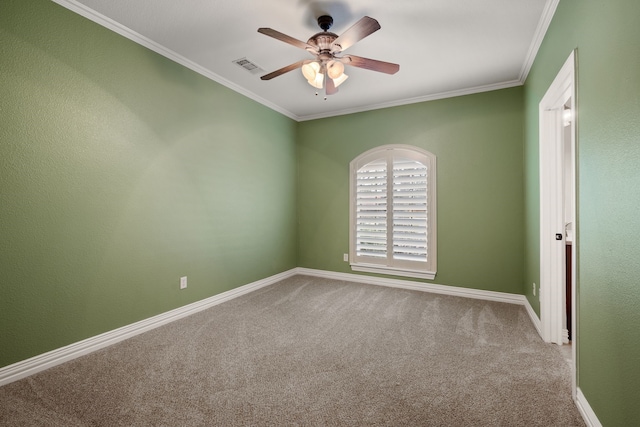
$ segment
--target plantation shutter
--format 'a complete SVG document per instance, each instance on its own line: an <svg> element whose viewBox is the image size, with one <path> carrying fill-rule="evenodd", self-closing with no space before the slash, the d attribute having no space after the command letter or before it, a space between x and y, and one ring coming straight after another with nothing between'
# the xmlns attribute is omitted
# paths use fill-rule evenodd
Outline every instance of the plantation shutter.
<svg viewBox="0 0 640 427"><path fill-rule="evenodd" d="M358 170L356 174L356 252L358 256L367 256L386 259L387 255L387 162L385 158L367 164Z"/></svg>
<svg viewBox="0 0 640 427"><path fill-rule="evenodd" d="M406 145L387 145L372 149L360 155L350 163L350 207L349 260L352 270L373 273L422 278L433 280L437 272L436 175L436 157L430 152Z"/></svg>
<svg viewBox="0 0 640 427"><path fill-rule="evenodd" d="M393 194L392 198L393 212L392 218L393 230L392 236L393 246L393 259L411 261L426 262L428 257L428 238L427 234L428 216L428 173L427 166L418 161L400 158L393 160Z"/></svg>

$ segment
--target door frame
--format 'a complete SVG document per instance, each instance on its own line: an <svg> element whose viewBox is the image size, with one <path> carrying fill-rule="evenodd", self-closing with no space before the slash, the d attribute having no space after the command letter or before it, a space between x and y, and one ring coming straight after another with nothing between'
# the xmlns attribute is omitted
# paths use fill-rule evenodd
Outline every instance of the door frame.
<svg viewBox="0 0 640 427"><path fill-rule="evenodd" d="M566 242L564 204L564 170L565 166L563 112L565 103L569 102L573 117L570 126L572 158L570 164L570 174L574 189L572 199L573 211L571 221L573 228L572 255L571 312L572 359L571 363L572 377L572 392L575 400L576 392L577 320L576 311L577 257L578 237L576 220L577 216L576 203L577 184L576 163L576 91L575 74L577 55L573 50L539 104L539 133L540 210L540 315L542 338L547 342L563 345L563 317L566 311L565 300L565 248ZM561 236L561 240L556 240L557 235Z"/></svg>

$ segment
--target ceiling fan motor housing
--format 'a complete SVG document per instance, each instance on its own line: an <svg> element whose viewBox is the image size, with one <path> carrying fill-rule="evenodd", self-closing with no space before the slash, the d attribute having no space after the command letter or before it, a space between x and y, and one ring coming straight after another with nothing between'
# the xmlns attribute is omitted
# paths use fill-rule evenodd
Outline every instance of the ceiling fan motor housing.
<svg viewBox="0 0 640 427"><path fill-rule="evenodd" d="M307 42L310 45L318 47L320 54L325 53L330 53L332 47L332 43L338 38L338 35L330 32L320 32L311 37Z"/></svg>
<svg viewBox="0 0 640 427"><path fill-rule="evenodd" d="M320 27L323 31L312 36L307 42L309 45L316 46L319 48L318 57L322 60L328 60L333 57L332 52L333 48L332 43L338 38L337 34L328 31L333 24L333 17L326 15L321 15L317 20Z"/></svg>

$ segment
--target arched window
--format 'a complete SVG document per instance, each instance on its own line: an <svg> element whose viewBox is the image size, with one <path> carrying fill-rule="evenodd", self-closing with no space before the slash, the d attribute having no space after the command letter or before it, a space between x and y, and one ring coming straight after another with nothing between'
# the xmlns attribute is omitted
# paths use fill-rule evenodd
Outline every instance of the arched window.
<svg viewBox="0 0 640 427"><path fill-rule="evenodd" d="M350 163L350 262L352 270L430 279L434 279L436 271L436 157L430 152L408 145L386 145L364 152Z"/></svg>

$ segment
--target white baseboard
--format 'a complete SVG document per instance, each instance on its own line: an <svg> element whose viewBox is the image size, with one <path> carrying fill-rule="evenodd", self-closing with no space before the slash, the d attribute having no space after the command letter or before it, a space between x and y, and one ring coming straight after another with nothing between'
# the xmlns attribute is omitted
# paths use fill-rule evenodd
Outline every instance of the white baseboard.
<svg viewBox="0 0 640 427"><path fill-rule="evenodd" d="M541 326L541 322L538 316L535 312L531 305L526 297L524 297L525 302L524 303L525 308L536 330L541 338L543 337L542 332Z"/></svg>
<svg viewBox="0 0 640 427"><path fill-rule="evenodd" d="M420 291L485 300L509 303L513 304L524 305L528 304L526 297L522 295L491 291L434 284L407 280L385 278L349 273L343 273L321 270L317 270L299 267L295 269L297 274L347 281Z"/></svg>
<svg viewBox="0 0 640 427"><path fill-rule="evenodd" d="M576 405L579 411L588 427L602 427L602 425L598 418L586 399L580 388L577 388L576 399Z"/></svg>
<svg viewBox="0 0 640 427"><path fill-rule="evenodd" d="M405 280L378 277L348 273L343 273L297 267L287 271L240 287L123 327L63 347L2 368L0 368L0 386L4 385L95 351L171 322L280 281L298 274L361 283L471 298L524 305L537 331L541 332L540 321L525 296L516 294L457 287Z"/></svg>
<svg viewBox="0 0 640 427"><path fill-rule="evenodd" d="M541 326L540 320L527 299L524 295L457 287L405 280L375 277L349 273L343 273L311 269L299 267L295 269L297 274L314 276L338 280L348 281L413 290L470 298L515 304L524 306L538 334L542 337Z"/></svg>
<svg viewBox="0 0 640 427"><path fill-rule="evenodd" d="M541 322L528 300L524 295L505 293L464 288L404 280L384 278L348 273L343 273L297 267L295 270L296 274L306 275L331 279L384 286L463 297L502 302L523 305L527 312L538 334L542 337ZM581 390L577 387L576 406L588 427L602 427L595 413L591 408Z"/></svg>
<svg viewBox="0 0 640 427"><path fill-rule="evenodd" d="M4 385L66 362L158 327L171 322L198 312L277 282L297 274L295 268L284 272L222 293L129 325L86 339L52 351L0 368L0 386Z"/></svg>
<svg viewBox="0 0 640 427"><path fill-rule="evenodd" d="M2 386L66 362L182 318L262 288L298 274L361 283L427 292L515 304L524 306L540 336L541 326L539 319L526 297L522 295L449 286L427 283L354 274L311 269L298 267L275 275L164 313L66 346L5 367L0 368L0 386ZM588 427L603 427L587 401L579 387L576 396L576 405Z"/></svg>

